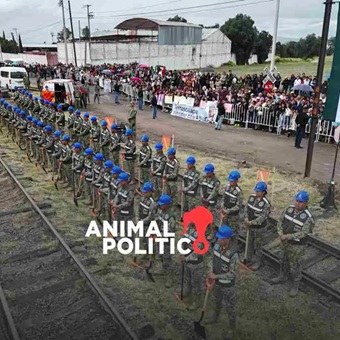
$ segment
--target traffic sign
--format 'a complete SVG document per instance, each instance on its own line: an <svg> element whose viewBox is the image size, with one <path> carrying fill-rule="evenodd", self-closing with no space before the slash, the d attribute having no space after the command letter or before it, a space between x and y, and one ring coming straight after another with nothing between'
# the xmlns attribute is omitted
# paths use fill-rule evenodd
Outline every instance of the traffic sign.
<svg viewBox="0 0 340 340"><path fill-rule="evenodd" d="M276 79L273 73L277 71L277 68L275 67L274 66L273 70L269 70L269 69L270 68L266 67L265 66L264 71L266 75L266 76L263 82L266 83L267 81L271 81L271 82L275 83Z"/></svg>
<svg viewBox="0 0 340 340"><path fill-rule="evenodd" d="M268 93L272 92L274 86L273 82L269 80L270 81L267 81L264 85L265 92Z"/></svg>

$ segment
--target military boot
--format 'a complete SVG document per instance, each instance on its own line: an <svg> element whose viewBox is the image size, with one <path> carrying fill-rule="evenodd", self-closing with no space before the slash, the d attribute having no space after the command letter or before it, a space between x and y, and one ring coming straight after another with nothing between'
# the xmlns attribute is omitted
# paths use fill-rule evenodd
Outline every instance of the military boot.
<svg viewBox="0 0 340 340"><path fill-rule="evenodd" d="M220 313L220 309L215 310L213 312L212 316L205 321L205 324L208 325L217 323L219 318Z"/></svg>
<svg viewBox="0 0 340 340"><path fill-rule="evenodd" d="M279 276L275 277L268 281L272 284L276 284L283 283L287 282L288 278L281 270Z"/></svg>
<svg viewBox="0 0 340 340"><path fill-rule="evenodd" d="M224 340L231 340L235 338L236 324L236 320L230 320L230 328L227 332L226 336L225 336Z"/></svg>
<svg viewBox="0 0 340 340"><path fill-rule="evenodd" d="M293 280L292 285L290 289L290 292L289 293L290 297L293 297L297 296L297 295L299 291L299 287L300 281L294 281Z"/></svg>

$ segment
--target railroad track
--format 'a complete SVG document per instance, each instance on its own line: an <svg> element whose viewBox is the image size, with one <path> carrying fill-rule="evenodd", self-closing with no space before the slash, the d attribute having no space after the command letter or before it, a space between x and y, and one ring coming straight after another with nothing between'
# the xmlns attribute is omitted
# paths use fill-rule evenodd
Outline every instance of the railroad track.
<svg viewBox="0 0 340 340"><path fill-rule="evenodd" d="M340 248L314 236L310 235L307 242L306 254L302 262L302 283L319 293L333 302L340 304ZM268 232L264 240L265 246L264 244L263 254L266 260L278 271L280 263L280 251L279 246L275 247L272 249L265 249L279 236L276 232L276 227L277 221L271 218L270 217L268 225ZM244 235L238 238L245 244L245 238Z"/></svg>
<svg viewBox="0 0 340 340"><path fill-rule="evenodd" d="M73 252L46 217L43 212L34 202L5 163L0 157L0 186L5 189L10 188L10 192L4 190L0 190L0 209L1 213L0 224L1 235L0 244L1 248L0 257L0 339L24 340L57 339L105 340L112 339L139 339L97 284ZM14 193L16 199L9 204L5 197Z"/></svg>

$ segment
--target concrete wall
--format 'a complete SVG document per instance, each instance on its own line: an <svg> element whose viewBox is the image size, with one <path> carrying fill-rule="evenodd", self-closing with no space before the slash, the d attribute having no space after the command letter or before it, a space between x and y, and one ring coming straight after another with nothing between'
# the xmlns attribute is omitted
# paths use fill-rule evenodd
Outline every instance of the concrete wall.
<svg viewBox="0 0 340 340"><path fill-rule="evenodd" d="M58 61L57 53L53 53L41 54L36 54L20 53L16 54L10 53L0 53L0 59L1 61L13 59L20 59L25 60L23 61L30 64L32 63L36 63L48 65L55 65Z"/></svg>
<svg viewBox="0 0 340 340"><path fill-rule="evenodd" d="M147 64L151 66L160 65L164 65L169 69L184 69L204 67L209 65L218 66L231 60L231 42L222 32L218 31L210 35L201 44L195 45L160 45L156 42L143 42L137 43L133 42L129 43L116 42L104 43L100 42L96 43L91 43L91 62L89 59L89 51L88 44L86 44L86 62L98 65L105 63L124 63L137 62ZM75 43L78 66L85 64L85 42ZM66 63L64 43L58 43L58 57L60 62ZM67 46L69 61L74 64L74 60L73 45L68 42Z"/></svg>

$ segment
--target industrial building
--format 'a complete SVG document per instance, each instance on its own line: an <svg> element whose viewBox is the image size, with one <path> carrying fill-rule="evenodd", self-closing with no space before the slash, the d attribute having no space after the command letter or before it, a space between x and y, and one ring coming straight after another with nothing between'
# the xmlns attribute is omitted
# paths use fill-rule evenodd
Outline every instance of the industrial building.
<svg viewBox="0 0 340 340"><path fill-rule="evenodd" d="M229 61L236 61L231 53L231 41L218 29L205 29L200 26L188 23L164 21L142 18L134 18L123 21L113 31L95 32L91 35L91 41L75 41L75 47L78 66L88 63L99 65L105 63L120 63L124 64L132 62L147 64L151 66L164 65L169 69L179 69L202 68L212 65L216 67ZM66 63L65 43L58 43L58 56L59 62ZM73 43L69 42L67 48L69 62L75 63Z"/></svg>

